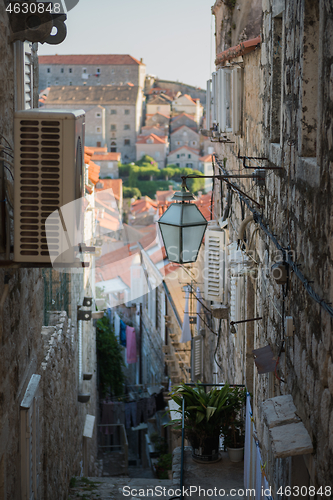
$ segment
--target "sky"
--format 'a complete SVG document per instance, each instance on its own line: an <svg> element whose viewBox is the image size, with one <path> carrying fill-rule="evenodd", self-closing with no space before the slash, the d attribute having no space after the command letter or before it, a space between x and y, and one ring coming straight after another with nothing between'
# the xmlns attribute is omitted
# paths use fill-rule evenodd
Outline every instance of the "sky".
<svg viewBox="0 0 333 500"><path fill-rule="evenodd" d="M146 72L162 79L177 81L204 88L213 70L214 56L213 36L215 27L210 10L215 0L80 0L78 4L68 12L66 39L60 45L39 44L39 55L70 54L129 54L138 59L142 58L146 66Z"/></svg>

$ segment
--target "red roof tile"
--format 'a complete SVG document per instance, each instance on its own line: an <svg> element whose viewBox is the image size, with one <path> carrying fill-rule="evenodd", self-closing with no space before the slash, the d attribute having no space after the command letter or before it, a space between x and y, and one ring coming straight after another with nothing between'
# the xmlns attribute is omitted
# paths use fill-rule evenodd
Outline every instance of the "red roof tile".
<svg viewBox="0 0 333 500"><path fill-rule="evenodd" d="M154 134L151 134L146 136L138 135L136 143L139 144L150 144L152 143L151 141L153 140L153 144L166 144L166 139L165 139Z"/></svg>
<svg viewBox="0 0 333 500"><path fill-rule="evenodd" d="M93 55L84 54L80 55L49 55L39 56L39 64L55 64L88 65L142 65L143 63L131 56L127 54L124 55L120 54L107 54Z"/></svg>
<svg viewBox="0 0 333 500"><path fill-rule="evenodd" d="M113 191L114 196L119 199L121 199L120 198L122 194L122 179L100 179L98 185L98 187L101 183L102 187L100 187L96 188L96 192L100 192L111 188Z"/></svg>
<svg viewBox="0 0 333 500"><path fill-rule="evenodd" d="M121 155L121 153L119 152L110 152L106 153L94 153L92 159L95 161L120 161Z"/></svg>

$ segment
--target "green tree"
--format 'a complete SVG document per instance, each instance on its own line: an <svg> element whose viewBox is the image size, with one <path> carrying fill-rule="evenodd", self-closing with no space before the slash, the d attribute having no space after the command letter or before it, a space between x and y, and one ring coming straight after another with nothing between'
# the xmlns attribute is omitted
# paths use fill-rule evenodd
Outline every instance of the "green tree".
<svg viewBox="0 0 333 500"><path fill-rule="evenodd" d="M110 389L113 395L117 396L123 394L123 385L125 381L125 377L123 371L124 364L122 350L117 340L108 318L105 316L97 321L96 337L97 351L97 358L99 373L99 390L101 397L104 397L108 390Z"/></svg>

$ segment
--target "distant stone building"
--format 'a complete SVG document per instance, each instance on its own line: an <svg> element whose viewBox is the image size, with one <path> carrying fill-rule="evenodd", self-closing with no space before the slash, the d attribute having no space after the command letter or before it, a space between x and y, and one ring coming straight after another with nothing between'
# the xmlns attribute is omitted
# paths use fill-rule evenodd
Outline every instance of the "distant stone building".
<svg viewBox="0 0 333 500"><path fill-rule="evenodd" d="M39 56L39 89L42 90L51 86L78 86L85 85L90 86L103 85L114 85L118 86L130 83L143 89L145 81L145 66L141 59L140 61L129 55L109 54L101 55L67 55Z"/></svg>
<svg viewBox="0 0 333 500"><path fill-rule="evenodd" d="M174 150L169 153L167 159L167 164L174 164L181 168L192 168L196 170L199 166L200 156L198 149L191 148L187 146L182 146Z"/></svg>
<svg viewBox="0 0 333 500"><path fill-rule="evenodd" d="M184 125L174 130L170 135L170 150L172 151L179 148L181 146L189 146L190 148L197 149L199 148L200 138L199 134L192 129Z"/></svg>
<svg viewBox="0 0 333 500"><path fill-rule="evenodd" d="M172 99L164 94L160 94L156 95L152 95L147 102L146 107L146 117L149 118L157 113L161 113L165 116L170 116L171 112L171 107Z"/></svg>
<svg viewBox="0 0 333 500"><path fill-rule="evenodd" d="M200 125L201 120L203 113L203 108L201 104L199 99L194 99L187 94L183 95L179 96L172 101L172 116L178 115L184 113L193 116L196 123Z"/></svg>
<svg viewBox="0 0 333 500"><path fill-rule="evenodd" d="M119 171L118 166L121 161L121 153L107 152L94 152L92 159L93 162L100 166L100 178L109 177L112 179L117 179L119 176Z"/></svg>
<svg viewBox="0 0 333 500"><path fill-rule="evenodd" d="M136 157L135 148L135 142L141 126L142 116L142 105L143 95L140 87L129 85L120 86L82 86L52 87L45 102L44 109L84 109L87 113L87 127L86 144L92 146L105 145L99 140L103 135L103 131L105 128L105 142L110 152L120 152L124 163L134 161ZM102 113L101 107L105 110Z"/></svg>
<svg viewBox="0 0 333 500"><path fill-rule="evenodd" d="M147 135L149 136L143 135L138 136L136 144L136 159L139 160L144 156L147 155L153 158L158 164L159 168L164 168L166 160L167 155L169 150L169 144L166 136L160 137L154 134Z"/></svg>
<svg viewBox="0 0 333 500"><path fill-rule="evenodd" d="M175 131L177 129L182 126L186 126L196 131L198 130L198 125L193 115L190 115L186 113L182 113L180 114L175 116L171 118L170 127L171 133Z"/></svg>
<svg viewBox="0 0 333 500"><path fill-rule="evenodd" d="M157 112L157 113L148 117L146 117L146 121L145 122L146 126L153 126L157 125L161 127L169 127L170 116L169 115L165 115L160 112Z"/></svg>

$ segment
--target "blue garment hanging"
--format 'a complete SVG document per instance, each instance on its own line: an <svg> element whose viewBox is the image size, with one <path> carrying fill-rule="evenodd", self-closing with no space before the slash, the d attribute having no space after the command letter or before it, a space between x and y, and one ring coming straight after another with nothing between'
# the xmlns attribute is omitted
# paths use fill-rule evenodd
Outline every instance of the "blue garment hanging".
<svg viewBox="0 0 333 500"><path fill-rule="evenodd" d="M120 344L125 347L126 347L126 329L127 325L121 320L120 321Z"/></svg>

